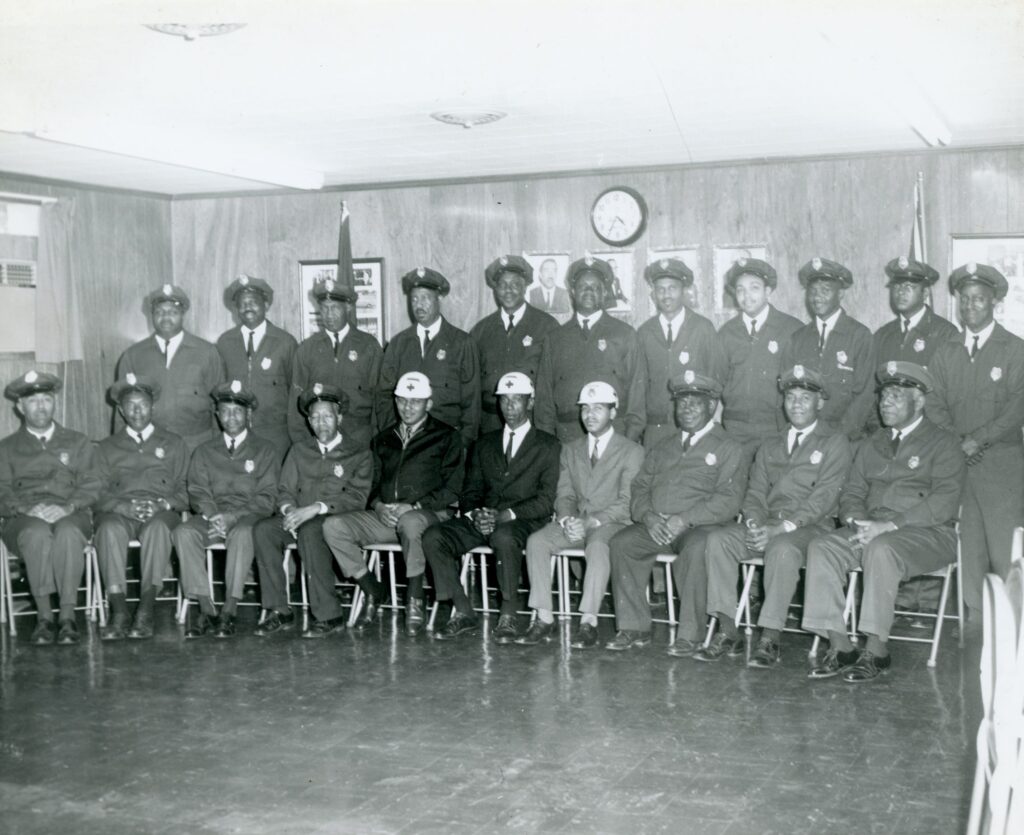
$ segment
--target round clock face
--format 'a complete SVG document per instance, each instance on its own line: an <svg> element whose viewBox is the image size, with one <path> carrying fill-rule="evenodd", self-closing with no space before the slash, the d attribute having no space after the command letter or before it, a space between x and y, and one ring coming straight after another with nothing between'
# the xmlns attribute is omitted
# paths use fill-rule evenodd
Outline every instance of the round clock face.
<svg viewBox="0 0 1024 835"><path fill-rule="evenodd" d="M609 245L624 246L634 242L644 230L647 217L647 206L638 192L626 187L615 187L607 190L598 196L592 209L591 216L593 228L600 239Z"/></svg>

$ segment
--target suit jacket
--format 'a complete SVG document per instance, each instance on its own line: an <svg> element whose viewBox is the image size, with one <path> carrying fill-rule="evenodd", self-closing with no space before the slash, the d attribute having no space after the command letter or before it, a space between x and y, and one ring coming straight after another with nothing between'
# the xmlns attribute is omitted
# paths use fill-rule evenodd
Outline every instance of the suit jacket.
<svg viewBox="0 0 1024 835"><path fill-rule="evenodd" d="M425 510L439 511L457 503L463 486L464 476L464 448L461 436L454 428L428 415L424 424L404 448L397 426L384 430L375 437L371 446L373 458L373 483L369 503L371 508L375 502L418 504Z"/></svg>
<svg viewBox="0 0 1024 835"><path fill-rule="evenodd" d="M102 472L95 459L95 449L93 443L80 433L55 424L55 432L46 447L23 427L0 441L0 517L12 517L23 513L38 503L66 504L73 503L78 510L88 510L99 498L103 485Z"/></svg>
<svg viewBox="0 0 1024 835"><path fill-rule="evenodd" d="M276 449L250 431L243 442L230 455L221 434L201 445L193 453L188 474L188 492L191 506L194 512L210 517L222 512L230 512L269 517L274 511L281 465Z"/></svg>
<svg viewBox="0 0 1024 835"><path fill-rule="evenodd" d="M896 456L891 452L891 429L881 428L858 447L847 483L840 497L840 518L848 524L850 519L869 519L894 522L898 526L932 526L953 524L959 514L960 495L966 471L966 463L957 438L925 418L901 443Z"/></svg>
<svg viewBox="0 0 1024 835"><path fill-rule="evenodd" d="M321 454L317 441L313 438L294 444L287 453L281 472L277 501L278 508L287 505L302 507L318 502L323 502L331 515L365 508L372 475L372 460L369 450L343 436L342 442L325 455Z"/></svg>
<svg viewBox="0 0 1024 835"><path fill-rule="evenodd" d="M906 361L928 366L933 355L940 344L958 336L959 332L955 325L935 313L930 307L926 306L921 320L904 337L899 318L889 321L875 332L873 339L876 363L880 364L890 361Z"/></svg>
<svg viewBox="0 0 1024 835"><path fill-rule="evenodd" d="M543 289L540 285L529 290L528 302L537 309L550 314L566 314L572 312L571 300L566 289L557 286L553 288L552 302L550 306L546 304Z"/></svg>
<svg viewBox="0 0 1024 835"><path fill-rule="evenodd" d="M551 517L558 480L560 443L554 436L532 427L524 437L516 454L510 463L506 463L503 446L503 429L482 436L471 449L465 486L460 501L460 508L464 513L483 507L499 510L511 509L519 520L543 520Z"/></svg>
<svg viewBox="0 0 1024 835"><path fill-rule="evenodd" d="M122 429L97 445L97 461L103 473L105 485L97 509L103 511L116 511L119 504L137 499L157 501L164 499L170 503L170 510L185 511L189 506L186 481L190 455L188 449L181 437L159 427L155 427L148 439L138 444Z"/></svg>
<svg viewBox="0 0 1024 835"><path fill-rule="evenodd" d="M641 524L646 513L653 512L667 516L681 514L690 528L703 525L724 523L733 520L740 508L746 480L742 465L744 460L743 446L729 438L720 425L716 424L687 451L682 450L681 434L667 438L650 450L638 475L632 485L631 518Z"/></svg>
<svg viewBox="0 0 1024 835"><path fill-rule="evenodd" d="M440 328L424 358L415 326L403 330L391 340L384 353L378 392L378 429L383 430L397 423L393 402L394 387L401 375L410 371L420 371L431 380L433 408L430 414L437 419L458 429L467 445L476 440L480 419L480 372L476 344L467 333L451 325L446 319L442 319Z"/></svg>
<svg viewBox="0 0 1024 835"><path fill-rule="evenodd" d="M297 344L293 336L267 321L265 334L250 362L240 327L231 328L218 338L216 347L226 366L228 379L238 379L257 396L259 406L252 414L252 431L285 451L289 443L288 422L292 398L292 378L294 358Z"/></svg>
<svg viewBox="0 0 1024 835"><path fill-rule="evenodd" d="M165 359L153 335L127 348L117 365L117 378L122 378L130 372L140 376L145 375L158 382L161 388L161 396L153 405L152 418L154 423L183 438L191 450L210 438L216 428L210 392L227 378L223 360L214 345L184 331L182 341L172 359L170 368L165 367ZM116 425L119 430L124 424L117 419Z"/></svg>
<svg viewBox="0 0 1024 835"><path fill-rule="evenodd" d="M585 436L562 447L560 456L559 475L555 503L555 514L558 519L568 516L598 520L602 525L611 523L630 524L631 484L639 472L644 460L644 449L617 432L611 436L601 457L595 466L591 466L588 450L589 437Z"/></svg>
<svg viewBox="0 0 1024 835"><path fill-rule="evenodd" d="M788 451L788 429L760 446L754 460L743 504L743 515L746 520L753 520L760 525L786 520L800 527L808 526L836 516L838 508L838 498L845 482L852 462L852 448L846 437L819 420L812 433L804 437L791 456Z"/></svg>

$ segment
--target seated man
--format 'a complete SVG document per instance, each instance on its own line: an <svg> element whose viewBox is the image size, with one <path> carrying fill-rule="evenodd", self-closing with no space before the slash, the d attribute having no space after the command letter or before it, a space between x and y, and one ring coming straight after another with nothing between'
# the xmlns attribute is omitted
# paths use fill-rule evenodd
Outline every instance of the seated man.
<svg viewBox="0 0 1024 835"><path fill-rule="evenodd" d="M362 548L370 543L400 543L406 566L407 584L406 635L417 636L423 628L425 607L424 576L426 562L422 544L422 534L432 524L449 519L462 487L464 470L462 437L457 430L430 415L432 390L429 378L420 372L407 372L400 377L395 387L395 404L400 423L382 431L372 441L373 485L370 495L370 512L360 508L329 519L324 523L324 537L346 575L355 578L366 594L365 607L356 626L371 623L382 596L380 585L367 569Z"/></svg>
<svg viewBox="0 0 1024 835"><path fill-rule="evenodd" d="M707 584L705 553L706 536L717 527L734 520L741 503L746 476L742 470L743 448L712 420L722 391L719 382L688 369L669 383L674 403L674 416L682 435L663 439L648 452L639 475L633 482L630 510L635 523L617 533L610 542L613 593L618 633L605 647L618 652L650 643L651 618L646 592L657 554L674 552L673 574L681 601L676 646L686 649L698 640L705 629Z"/></svg>
<svg viewBox="0 0 1024 835"><path fill-rule="evenodd" d="M555 629L551 600L550 571L551 554L562 549L583 547L586 561L580 610L582 615L579 633L571 643L574 648L594 648L598 640L597 617L610 576L609 543L613 535L630 523L629 511L632 483L644 461L643 447L612 429L619 399L609 383L597 381L586 384L579 394L581 420L588 434L562 447L555 507L556 520L531 535L527 542L527 565L531 588L529 604L538 614L528 632L516 639L518 644L531 645L550 640Z"/></svg>
<svg viewBox="0 0 1024 835"><path fill-rule="evenodd" d="M817 418L827 395L819 372L797 365L783 373L778 384L784 398L784 411L790 426L774 438L765 441L756 452L742 509L744 524L730 525L709 534L706 551L708 571L707 611L717 616L720 630L707 648L692 647L696 661L716 661L729 646L735 645L738 637L734 619L737 605L737 566L741 561L763 555L765 593L758 620L762 633L748 665L758 669L772 666L781 659L780 644L781 634L806 556L807 545L815 537L834 530L838 499L852 460L849 440Z"/></svg>
<svg viewBox="0 0 1024 835"><path fill-rule="evenodd" d="M32 370L7 385L4 395L15 402L24 426L0 442L0 515L3 521L3 540L9 550L24 559L31 593L37 608L37 625L31 638L35 644L76 644L80 638L75 619L75 608L84 566L84 548L92 532L90 508L97 500L102 487L102 476L95 464L93 444L83 435L57 424L53 417L62 380L52 375ZM51 596L56 590L59 600L59 626L54 625Z"/></svg>
<svg viewBox="0 0 1024 835"><path fill-rule="evenodd" d="M477 441L470 454L465 486L460 500L461 516L431 526L423 535L423 548L434 578L438 602L451 600L454 610L446 625L435 633L439 639L452 639L477 627L478 621L458 579L461 556L474 547L489 545L494 551L501 597L500 614L493 636L498 643L509 644L517 637L516 616L523 552L528 536L550 520L558 480L559 442L554 436L533 428L529 417L534 405L534 387L528 376L516 371L501 376L497 387L499 408L505 423L504 429L485 434Z"/></svg>
<svg viewBox="0 0 1024 835"><path fill-rule="evenodd" d="M845 682L854 683L873 679L890 666L887 644L894 615L895 599L900 582L946 566L957 559L955 526L966 465L959 440L924 417L925 397L933 382L926 368L910 362L889 361L878 370L881 428L859 446L846 484L840 496L840 518L845 526L832 534L813 539L808 549L804 604L803 628L827 638L831 645L822 663L808 672L811 679L831 678L841 674ZM843 615L848 571L857 567L863 568L861 609L858 626L867 637L866 647L858 653L848 637Z"/></svg>
<svg viewBox="0 0 1024 835"><path fill-rule="evenodd" d="M248 429L251 411L258 406L256 397L237 380L216 387L211 393L221 434L199 446L193 454L188 473L188 495L195 515L174 530L172 536L180 564L182 589L185 596L198 602L200 615L191 618L184 637L198 638L213 630L220 639L234 636L237 606L243 594L245 580L253 561L253 525L273 512L280 470L279 453L270 443L255 436ZM210 593L206 568L205 547L220 542L226 545L225 600L219 619Z"/></svg>
<svg viewBox="0 0 1024 835"><path fill-rule="evenodd" d="M369 490L372 467L371 456L360 439L343 438L339 430L349 405L348 397L335 385L316 383L299 397L298 408L307 418L314 437L295 442L285 458L277 498L279 514L256 523L254 536L259 572L262 606L271 613L256 629L255 635L264 636L293 627L294 617L289 605L286 578L282 569L283 548L291 542L297 542L301 561L306 575L310 605L315 621L301 636L305 638L322 638L345 628L346 619L336 596L332 554L327 541L327 523L337 514L364 508ZM378 586L376 579L369 575L374 585L370 591L360 579L360 584L368 594Z"/></svg>
<svg viewBox="0 0 1024 835"><path fill-rule="evenodd" d="M102 635L102 640L147 639L153 637L153 609L158 591L169 571L172 544L171 533L181 520L181 512L188 508L186 480L190 453L182 438L151 423L153 404L160 396L160 386L152 379L130 373L110 388L110 395L125 423L125 428L100 442L97 448L97 456L105 477L105 487L97 507L95 545L111 611L111 620ZM126 565L129 542L135 538L140 544L140 601L132 621L126 604Z"/></svg>

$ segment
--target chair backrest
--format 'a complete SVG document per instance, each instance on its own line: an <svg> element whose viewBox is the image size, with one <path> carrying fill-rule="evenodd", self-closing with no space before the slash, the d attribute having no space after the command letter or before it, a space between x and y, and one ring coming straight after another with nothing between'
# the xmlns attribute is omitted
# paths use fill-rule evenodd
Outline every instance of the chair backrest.
<svg viewBox="0 0 1024 835"><path fill-rule="evenodd" d="M1013 532L1011 548L1011 561L1024 559L1024 527L1016 527Z"/></svg>
<svg viewBox="0 0 1024 835"><path fill-rule="evenodd" d="M980 667L980 677L983 714L990 722L997 716L1004 717L1008 708L1012 692L1015 688L1010 684L1015 674L1017 642L1017 631L1012 609L1003 580L998 575L988 574L985 579L983 617L983 643Z"/></svg>

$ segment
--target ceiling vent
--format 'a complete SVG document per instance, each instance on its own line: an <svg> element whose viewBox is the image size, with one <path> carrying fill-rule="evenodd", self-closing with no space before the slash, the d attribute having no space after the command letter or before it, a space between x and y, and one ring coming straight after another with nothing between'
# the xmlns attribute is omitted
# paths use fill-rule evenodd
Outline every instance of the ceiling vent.
<svg viewBox="0 0 1024 835"><path fill-rule="evenodd" d="M432 118L445 124L460 126L466 129L495 122L505 118L508 114L495 110L449 110L447 111L438 111L430 114Z"/></svg>
<svg viewBox="0 0 1024 835"><path fill-rule="evenodd" d="M187 41L194 41L204 37L220 36L232 33L246 26L244 23L196 24L161 23L159 24L143 24L148 28L159 33L182 38Z"/></svg>

